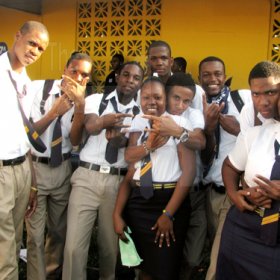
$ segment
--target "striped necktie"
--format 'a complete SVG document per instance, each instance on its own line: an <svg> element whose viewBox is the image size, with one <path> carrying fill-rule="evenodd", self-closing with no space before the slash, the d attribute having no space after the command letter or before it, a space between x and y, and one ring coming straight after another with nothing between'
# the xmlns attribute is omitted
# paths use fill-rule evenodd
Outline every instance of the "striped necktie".
<svg viewBox="0 0 280 280"><path fill-rule="evenodd" d="M33 147L38 151L42 153L46 151L46 149L47 149L45 145L38 134L35 130L30 122L27 117L26 117L21 104L20 98L23 94L18 91L16 83L12 76L10 71L8 71L10 78L11 81L17 93L17 96L18 104L21 114L25 130L27 134L29 140Z"/></svg>
<svg viewBox="0 0 280 280"><path fill-rule="evenodd" d="M107 161L111 164L117 162L118 156L118 147L114 146L109 140L106 146L105 155L106 162ZM115 112L118 113L119 113L118 106L117 108L117 103L115 97L114 97L110 99L110 100Z"/></svg>
<svg viewBox="0 0 280 280"><path fill-rule="evenodd" d="M270 209L265 209L264 216L262 220L261 227L261 238L264 242L267 245L271 246L275 246L277 243L278 228L279 220L279 215L280 201L274 200L273 199L272 204ZM276 139L274 143L275 156L275 160L274 164L272 168L270 180L280 180L280 160L279 149L280 145Z"/></svg>
<svg viewBox="0 0 280 280"><path fill-rule="evenodd" d="M115 146L109 141L106 146L105 155L105 159L111 164L117 162L118 156L118 147ZM117 104L115 97L111 97L110 101L116 113L120 113L118 109ZM138 107L136 106L134 106L132 110L133 114L135 115L139 113L140 111ZM126 113L128 113L130 109L128 109L127 108Z"/></svg>
<svg viewBox="0 0 280 280"><path fill-rule="evenodd" d="M152 171L152 164L150 155L150 151L142 160L141 162L140 177L140 192L142 196L146 199L151 199L149 198L153 197L153 190ZM147 140L148 136L147 138L146 133L144 133L141 140L142 143Z"/></svg>
<svg viewBox="0 0 280 280"><path fill-rule="evenodd" d="M55 124L53 132L52 140L51 145L51 150L50 165L51 167L55 167L59 166L62 162L62 138L61 121L61 117L63 116L59 116L56 121ZM54 98L58 98L60 94L56 94Z"/></svg>

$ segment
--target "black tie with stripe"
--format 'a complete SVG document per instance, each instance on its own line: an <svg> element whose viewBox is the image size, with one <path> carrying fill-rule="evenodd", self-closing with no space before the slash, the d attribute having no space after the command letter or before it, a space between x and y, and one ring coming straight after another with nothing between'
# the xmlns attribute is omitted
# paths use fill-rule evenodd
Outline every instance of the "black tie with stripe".
<svg viewBox="0 0 280 280"><path fill-rule="evenodd" d="M55 167L59 166L62 162L62 138L61 121L61 117L63 116L59 116L56 121L55 124L53 132L52 140L51 145L51 150L50 165L51 167ZM58 98L60 94L56 94L55 97Z"/></svg>
<svg viewBox="0 0 280 280"><path fill-rule="evenodd" d="M16 83L11 74L9 70L8 72L10 77L10 79L17 93L17 98L19 107L24 125L25 130L27 134L29 140L33 147L38 151L42 153L46 151L46 147L45 145L38 134L35 130L30 122L27 117L26 117L21 104L20 97L22 94L18 91Z"/></svg>
<svg viewBox="0 0 280 280"><path fill-rule="evenodd" d="M141 162L140 177L140 192L143 198L144 197L146 199L151 199L149 198L153 197L153 189L152 170L152 164L150 155L150 151L142 160ZM147 140L145 133L144 133L141 140L142 143Z"/></svg>
<svg viewBox="0 0 280 280"><path fill-rule="evenodd" d="M111 164L117 162L118 156L118 147L115 146L109 141L106 146L105 155L105 159ZM112 97L110 100L115 112L118 113L120 113L118 109L117 104L115 97ZM134 106L132 111L134 115L138 114L140 111L138 107L136 106ZM126 110L129 111L129 110L130 109Z"/></svg>

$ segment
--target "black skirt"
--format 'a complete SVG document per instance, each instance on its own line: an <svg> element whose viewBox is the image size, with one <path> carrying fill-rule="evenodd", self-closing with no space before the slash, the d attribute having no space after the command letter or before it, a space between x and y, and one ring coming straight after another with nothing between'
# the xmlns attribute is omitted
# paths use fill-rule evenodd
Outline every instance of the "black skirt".
<svg viewBox="0 0 280 280"><path fill-rule="evenodd" d="M276 246L266 246L260 238L261 219L263 219L255 213L250 211L242 212L238 210L235 206L232 206L227 215L223 229L217 265L216 276L216 280L276 280L280 280L280 242L279 238Z"/></svg>
<svg viewBox="0 0 280 280"><path fill-rule="evenodd" d="M188 223L190 211L190 205L188 196L177 211L174 216L173 228L176 240L174 243L171 239L170 247L167 247L166 242L164 242L161 248L154 242L156 234L156 231L152 231L151 229L155 224L157 220L161 215L163 210L166 206L174 191L174 189L163 189L154 191L154 195L151 199L146 200L141 196L139 187L133 187L125 209L125 218L127 225L132 229L132 237L135 243L136 248L143 261L140 266L140 269L152 276L154 279L167 280L179 278L180 267L185 239Z"/></svg>

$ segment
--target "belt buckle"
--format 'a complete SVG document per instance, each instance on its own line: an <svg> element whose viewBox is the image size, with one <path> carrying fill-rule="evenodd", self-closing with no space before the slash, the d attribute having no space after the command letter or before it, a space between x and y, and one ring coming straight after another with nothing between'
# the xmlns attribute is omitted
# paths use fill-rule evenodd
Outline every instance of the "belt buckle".
<svg viewBox="0 0 280 280"><path fill-rule="evenodd" d="M111 167L107 166L102 165L104 166L102 166L101 164L99 172L105 174L109 174L111 170Z"/></svg>

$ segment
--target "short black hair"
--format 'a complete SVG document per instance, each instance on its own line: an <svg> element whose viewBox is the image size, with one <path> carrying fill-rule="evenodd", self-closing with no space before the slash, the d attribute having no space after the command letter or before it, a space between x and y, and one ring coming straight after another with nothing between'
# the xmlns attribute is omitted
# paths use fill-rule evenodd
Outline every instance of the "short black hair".
<svg viewBox="0 0 280 280"><path fill-rule="evenodd" d="M155 76L151 76L144 80L141 86L141 90L146 84L155 82L160 84L165 92L165 86L161 79Z"/></svg>
<svg viewBox="0 0 280 280"><path fill-rule="evenodd" d="M151 49L157 47L166 47L168 49L170 57L171 57L171 49L170 45L166 42L164 41L159 40L155 41L151 41L153 42L149 45L147 53L148 53L149 56L149 54Z"/></svg>
<svg viewBox="0 0 280 280"><path fill-rule="evenodd" d="M248 81L250 85L252 79L263 78L267 78L272 76L276 78L280 78L280 67L277 63L269 61L261 61L254 66L251 71L250 70Z"/></svg>
<svg viewBox="0 0 280 280"><path fill-rule="evenodd" d="M187 64L187 62L185 58L181 57L176 57L175 59L174 57L174 62L176 62L183 72L186 72Z"/></svg>
<svg viewBox="0 0 280 280"><path fill-rule="evenodd" d="M200 74L202 64L206 62L211 62L216 61L220 62L223 66L224 70L224 74L226 71L226 69L224 61L222 59L215 56L209 56L205 58L199 63L199 72Z"/></svg>
<svg viewBox="0 0 280 280"><path fill-rule="evenodd" d="M141 70L142 78L144 77L144 72L143 68L140 64L139 62L135 61L129 61L121 65L120 66L118 69L118 73L122 73L121 72L124 68L126 65L136 65Z"/></svg>
<svg viewBox="0 0 280 280"><path fill-rule="evenodd" d="M90 56L88 54L77 51L74 51L71 55L66 64L66 67L68 67L73 60L82 60L87 61L92 64L92 60Z"/></svg>
<svg viewBox="0 0 280 280"><path fill-rule="evenodd" d="M175 86L179 86L189 88L194 94L195 96L196 90L196 85L191 75L189 74L184 73L180 72L176 72L178 73L175 73L171 76L169 78L166 83L165 88L166 94L168 95L173 87Z"/></svg>
<svg viewBox="0 0 280 280"><path fill-rule="evenodd" d="M119 60L120 64L123 64L124 62L124 57L122 53L117 53L113 55L112 58L117 58Z"/></svg>
<svg viewBox="0 0 280 280"><path fill-rule="evenodd" d="M40 22L36 21L27 21L21 26L20 30L19 30L22 35L24 35L34 30L36 30L42 33L45 33L49 38L49 33L45 25Z"/></svg>

